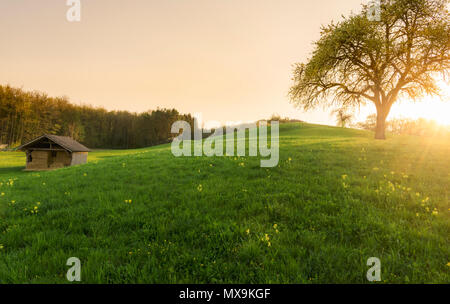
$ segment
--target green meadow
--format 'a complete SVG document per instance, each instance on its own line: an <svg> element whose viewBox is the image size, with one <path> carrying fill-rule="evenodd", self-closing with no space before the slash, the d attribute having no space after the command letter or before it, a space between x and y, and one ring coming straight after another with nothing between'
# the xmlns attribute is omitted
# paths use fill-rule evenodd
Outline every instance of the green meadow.
<svg viewBox="0 0 450 304"><path fill-rule="evenodd" d="M387 141L375 141L371 132L297 123L280 125L280 161L276 168L260 168L260 157L173 157L169 145L133 150L100 150L89 153L89 164L52 171L24 172L25 155L17 152L0 152L0 283L66 283L67 258L77 256L81 261L81 283L366 283L367 258L378 257L381 262L381 278L383 283L450 283L450 208L449 200L450 170L450 141L446 139L392 135Z"/></svg>

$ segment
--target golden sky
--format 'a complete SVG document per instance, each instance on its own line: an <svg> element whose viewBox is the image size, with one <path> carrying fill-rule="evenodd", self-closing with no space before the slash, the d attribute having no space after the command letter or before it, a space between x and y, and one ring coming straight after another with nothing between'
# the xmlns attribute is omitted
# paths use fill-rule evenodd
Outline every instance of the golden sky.
<svg viewBox="0 0 450 304"><path fill-rule="evenodd" d="M273 113L302 119L310 122L334 124L334 118L322 109L307 113L294 109L287 97L291 81L292 63L306 60L313 48L312 42L318 39L321 26L359 9L361 0L114 0L82 0L81 22L69 22L65 19L68 8L65 0L0 0L0 36L2 40L0 51L0 83L45 92L52 96L68 96L73 103L85 103L113 110L143 111L160 107L175 108L184 113L202 113L203 120L232 121L250 121L268 117Z"/></svg>

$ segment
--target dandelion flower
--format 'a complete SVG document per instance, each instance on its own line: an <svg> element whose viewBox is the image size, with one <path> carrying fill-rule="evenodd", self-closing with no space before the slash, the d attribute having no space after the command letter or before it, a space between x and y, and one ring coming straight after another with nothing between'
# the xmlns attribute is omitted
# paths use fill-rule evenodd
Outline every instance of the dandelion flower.
<svg viewBox="0 0 450 304"><path fill-rule="evenodd" d="M247 229L246 232L248 236L250 233L250 229Z"/></svg>

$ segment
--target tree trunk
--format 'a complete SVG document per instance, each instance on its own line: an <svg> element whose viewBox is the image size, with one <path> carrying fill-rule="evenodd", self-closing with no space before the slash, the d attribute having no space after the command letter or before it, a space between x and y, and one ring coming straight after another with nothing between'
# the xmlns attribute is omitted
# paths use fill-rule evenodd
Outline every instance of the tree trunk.
<svg viewBox="0 0 450 304"><path fill-rule="evenodd" d="M385 110L383 109L378 109L377 112L377 122L375 132L375 139L384 140L386 139L385 135L385 131L387 114Z"/></svg>

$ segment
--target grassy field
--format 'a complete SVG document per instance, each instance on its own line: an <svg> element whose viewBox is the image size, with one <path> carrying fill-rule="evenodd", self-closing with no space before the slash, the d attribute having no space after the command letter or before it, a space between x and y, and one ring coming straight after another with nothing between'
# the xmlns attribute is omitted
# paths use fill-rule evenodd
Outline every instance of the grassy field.
<svg viewBox="0 0 450 304"><path fill-rule="evenodd" d="M89 154L89 164L47 172L22 172L25 160L23 153L0 152L0 283L66 283L66 260L73 256L81 259L82 283L366 283L367 258L378 257L381 261L381 278L384 283L450 283L449 234L450 141L441 139L401 136L382 141L374 141L371 134L364 131L303 124L280 125L280 165L272 169L260 168L259 158L245 157L173 157L169 145L129 151L95 151Z"/></svg>

